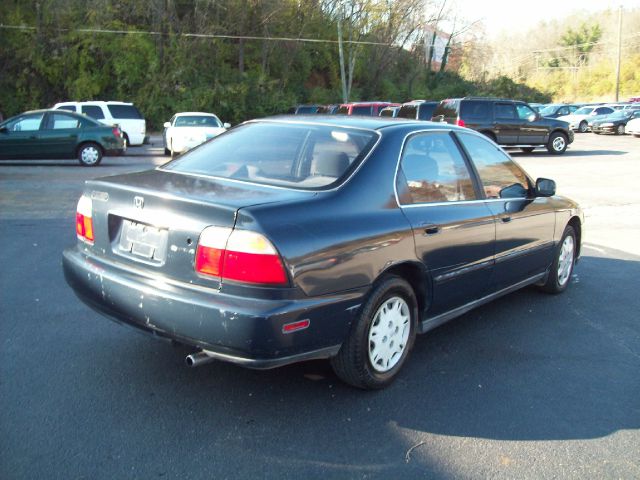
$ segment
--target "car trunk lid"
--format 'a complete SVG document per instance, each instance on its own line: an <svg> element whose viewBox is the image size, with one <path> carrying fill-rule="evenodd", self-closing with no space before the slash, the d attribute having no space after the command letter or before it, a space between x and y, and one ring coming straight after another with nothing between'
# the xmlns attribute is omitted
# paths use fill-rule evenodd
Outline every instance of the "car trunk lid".
<svg viewBox="0 0 640 480"><path fill-rule="evenodd" d="M96 256L173 279L194 284L218 287L220 278L198 275L194 268L196 251L200 234L207 226L234 227L237 211L241 208L255 205L292 200L315 195L315 193L263 186L238 181L174 173L161 170L153 170L131 174L104 178L87 182L84 194L91 199L94 237L94 245L86 247Z"/></svg>

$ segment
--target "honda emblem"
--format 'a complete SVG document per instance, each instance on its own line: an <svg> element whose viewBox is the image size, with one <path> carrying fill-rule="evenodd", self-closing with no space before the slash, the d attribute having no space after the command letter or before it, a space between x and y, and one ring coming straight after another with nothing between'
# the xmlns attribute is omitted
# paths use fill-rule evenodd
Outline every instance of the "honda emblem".
<svg viewBox="0 0 640 480"><path fill-rule="evenodd" d="M134 204L136 208L141 209L144 207L144 198L140 196L135 196L134 199Z"/></svg>

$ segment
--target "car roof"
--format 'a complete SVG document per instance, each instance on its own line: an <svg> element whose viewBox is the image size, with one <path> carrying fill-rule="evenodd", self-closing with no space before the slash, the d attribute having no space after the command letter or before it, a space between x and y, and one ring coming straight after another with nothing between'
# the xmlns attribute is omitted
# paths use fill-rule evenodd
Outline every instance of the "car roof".
<svg viewBox="0 0 640 480"><path fill-rule="evenodd" d="M174 116L184 116L191 115L210 116L217 117L216 115L211 113L205 112L178 112L180 113L175 113Z"/></svg>
<svg viewBox="0 0 640 480"><path fill-rule="evenodd" d="M328 116L308 115L279 115L260 119L252 120L252 122L269 121L297 124L308 124L325 125L348 128L356 128L373 130L377 130L401 125L408 126L414 125L423 129L437 129L468 130L446 123L400 118L372 116L373 117L361 116L335 115Z"/></svg>
<svg viewBox="0 0 640 480"><path fill-rule="evenodd" d="M440 103L439 101L418 100L417 100L411 100L413 101L406 102L402 104L402 106L409 105L415 105L428 104L432 104L436 105Z"/></svg>
<svg viewBox="0 0 640 480"><path fill-rule="evenodd" d="M74 105L79 104L77 105L89 104L112 105L134 105L130 102L114 101L108 101L90 100L87 101L71 101L59 102L55 104L55 106L62 105Z"/></svg>

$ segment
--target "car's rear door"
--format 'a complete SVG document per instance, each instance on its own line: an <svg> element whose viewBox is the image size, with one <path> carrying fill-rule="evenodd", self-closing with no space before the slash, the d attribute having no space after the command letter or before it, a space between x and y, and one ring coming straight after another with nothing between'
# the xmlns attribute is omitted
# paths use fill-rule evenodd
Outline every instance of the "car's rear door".
<svg viewBox="0 0 640 480"><path fill-rule="evenodd" d="M544 272L551 263L552 257L555 222L555 214L552 198L532 196L533 190L524 171L510 159L508 155L481 136L458 131L456 134L477 171L486 201L486 205L496 217L495 270L492 289L501 290Z"/></svg>
<svg viewBox="0 0 640 480"><path fill-rule="evenodd" d="M80 119L76 116L61 112L48 112L42 127L38 133L38 143L43 152L46 156L57 157L73 157L75 153L81 126Z"/></svg>
<svg viewBox="0 0 640 480"><path fill-rule="evenodd" d="M485 203L479 199L480 195L469 168L453 136L447 131L432 131L413 134L406 140L396 183L399 202L412 227L417 257L425 264L432 277L432 302L429 311L432 316L448 311L481 297L486 293L492 271L495 233L494 218Z"/></svg>

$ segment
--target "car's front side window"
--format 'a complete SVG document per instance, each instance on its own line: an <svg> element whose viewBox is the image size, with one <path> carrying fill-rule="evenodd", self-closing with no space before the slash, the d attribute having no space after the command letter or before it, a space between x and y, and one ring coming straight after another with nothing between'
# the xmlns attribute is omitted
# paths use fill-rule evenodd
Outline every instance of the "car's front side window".
<svg viewBox="0 0 640 480"><path fill-rule="evenodd" d="M40 113L36 114L25 115L20 117L10 122L5 125L8 131L12 132L29 131L34 131L39 130L42 120L44 113Z"/></svg>
<svg viewBox="0 0 640 480"><path fill-rule="evenodd" d="M456 134L476 167L486 198L523 198L527 197L530 187L527 176L504 152L487 140L479 135L463 133Z"/></svg>
<svg viewBox="0 0 640 480"><path fill-rule="evenodd" d="M535 113L529 106L522 104L517 104L516 107L518 115L519 118L523 120L530 120L532 116L535 118Z"/></svg>
<svg viewBox="0 0 640 480"><path fill-rule="evenodd" d="M462 155L449 133L445 132L435 132L414 135L407 140L402 155L398 183L399 191L408 193L401 198L401 203L424 204L422 203L465 201L477 199L471 175Z"/></svg>

